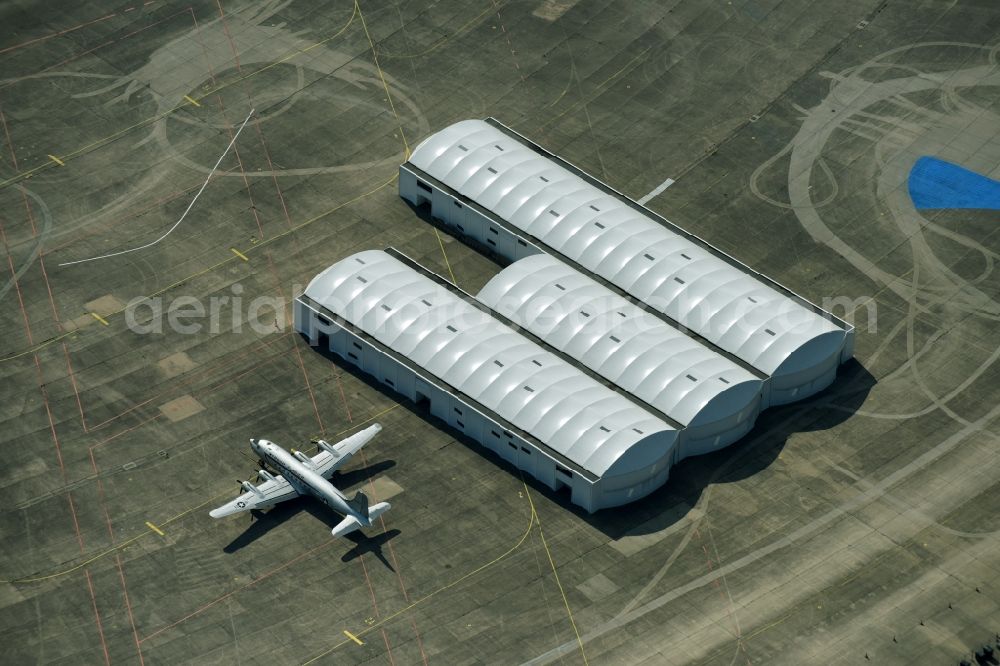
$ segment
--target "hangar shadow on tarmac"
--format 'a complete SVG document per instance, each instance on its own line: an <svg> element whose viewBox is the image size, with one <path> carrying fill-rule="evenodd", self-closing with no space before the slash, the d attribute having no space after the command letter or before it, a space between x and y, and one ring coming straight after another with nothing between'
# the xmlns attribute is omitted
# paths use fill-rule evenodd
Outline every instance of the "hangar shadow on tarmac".
<svg viewBox="0 0 1000 666"><path fill-rule="evenodd" d="M351 364L344 363L332 352L311 346L312 351L321 355L344 372L447 434L455 440L523 481L534 491L571 512L613 540L657 532L681 521L697 503L703 491L711 484L735 482L752 476L771 465L781 452L790 436L797 433L827 430L847 421L863 404L877 380L854 358L842 365L833 384L815 396L797 403L768 409L761 413L753 429L738 442L718 452L686 459L674 466L666 484L646 497L623 506L601 510L592 514L571 503L568 489L554 491L537 481L474 440L448 426L445 422L430 414L427 409L402 398Z"/></svg>

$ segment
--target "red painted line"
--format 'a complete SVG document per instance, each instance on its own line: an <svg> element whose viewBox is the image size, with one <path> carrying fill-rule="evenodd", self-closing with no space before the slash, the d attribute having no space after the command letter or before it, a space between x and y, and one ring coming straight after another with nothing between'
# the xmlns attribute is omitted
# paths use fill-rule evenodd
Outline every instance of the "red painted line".
<svg viewBox="0 0 1000 666"><path fill-rule="evenodd" d="M0 222L0 240L3 244L7 254L8 264L18 297L19 304L23 319L27 339L30 346L33 346L33 340L30 325L28 318L19 284L4 230L3 224Z"/></svg>
<svg viewBox="0 0 1000 666"><path fill-rule="evenodd" d="M41 270L47 290L51 309L57 328L61 334L64 330L60 318L59 318L55 301L51 286L44 263L44 255L40 252L38 259Z"/></svg>
<svg viewBox="0 0 1000 666"><path fill-rule="evenodd" d="M216 81L211 62L208 56L208 52L201 37L199 26L193 7L189 6L188 8L194 25L194 33L198 41L202 48L206 63L207 68L214 88L216 84Z"/></svg>
<svg viewBox="0 0 1000 666"><path fill-rule="evenodd" d="M269 270L274 281L278 296L284 304L284 314L286 321L290 321L291 314L290 307L290 303L285 303L284 294L279 276L276 269L270 250L266 250L265 255L267 259Z"/></svg>
<svg viewBox="0 0 1000 666"><path fill-rule="evenodd" d="M73 522L74 530L78 542L78 546L82 555L84 550L84 546L81 533L74 501L73 502L72 492L68 491L66 494Z"/></svg>
<svg viewBox="0 0 1000 666"><path fill-rule="evenodd" d="M349 423L353 423L353 419L346 396L341 379L341 375L335 368L333 364L330 364L332 374L334 374L338 388L346 413Z"/></svg>
<svg viewBox="0 0 1000 666"><path fill-rule="evenodd" d="M2 123L8 146L12 158L14 170L19 172L19 167L15 156L12 142L5 116L2 110L0 110L0 120Z"/></svg>
<svg viewBox="0 0 1000 666"><path fill-rule="evenodd" d="M294 227L287 207L286 202L279 184L274 167L265 138L260 126L260 118L254 119L254 125L265 154L268 165L282 208L285 219L290 229ZM248 100L253 107L253 100L247 91ZM293 234L296 243L298 243L298 237Z"/></svg>
<svg viewBox="0 0 1000 666"><path fill-rule="evenodd" d="M279 184L274 166L270 154L268 146L261 128L261 120L258 118L254 120L254 125L264 152L276 191L278 195L286 222L291 231L294 227L286 203L284 196ZM247 96L248 101L252 108L256 107L250 94L246 89L248 85L243 81L244 92ZM301 246L298 235L293 233L291 236L297 249L301 251Z"/></svg>
<svg viewBox="0 0 1000 666"><path fill-rule="evenodd" d="M749 657L742 639L742 633L732 600L727 596L720 583L719 579L712 580L712 585L717 591L723 605L727 605L729 614L734 624L735 635L738 647L742 650L748 666L751 664ZM708 572L711 573L714 569L712 559L708 549L704 542L699 530L695 528L694 533L701 544L702 549L705 556ZM735 654L732 662L735 663ZM711 532L709 536L711 539Z"/></svg>
<svg viewBox="0 0 1000 666"><path fill-rule="evenodd" d="M321 434L325 435L325 428L320 415L314 393L298 346L293 339L294 349L301 369L303 374L308 392L314 408L314 411Z"/></svg>
<svg viewBox="0 0 1000 666"><path fill-rule="evenodd" d="M395 666L395 663L389 641L387 633L384 627L382 627L381 631L387 650L390 661L391 666Z"/></svg>
<svg viewBox="0 0 1000 666"><path fill-rule="evenodd" d="M89 570L84 569L92 602L92 606L94 611L96 623L105 660L106 666L110 666L110 659L109 654L97 605L93 586Z"/></svg>
<svg viewBox="0 0 1000 666"><path fill-rule="evenodd" d="M47 291L48 298L52 312L54 322L59 333L63 332L63 327L60 320L51 286L44 263L44 255L40 254L38 258L40 267L42 272ZM23 189L21 189L22 198L25 206L32 232L32 237L37 239L37 229L33 212L30 200ZM13 146L11 146L12 154L13 156Z"/></svg>
<svg viewBox="0 0 1000 666"><path fill-rule="evenodd" d="M306 387L312 403L317 421L321 434L325 434L325 428L318 408L318 404L301 355L297 342L293 337L292 346L295 352L299 366L302 372ZM268 261L269 268L275 281L279 295L283 298L283 293L270 251L268 249L265 253Z"/></svg>
<svg viewBox="0 0 1000 666"><path fill-rule="evenodd" d="M259 230L259 239L263 240L264 234L260 220L241 156L237 145L233 144L233 152L236 158L244 183L250 204L250 209L252 213ZM227 116L221 95L217 94L215 96L227 128L227 132L231 141L234 136L233 131L233 127Z"/></svg>
<svg viewBox="0 0 1000 666"><path fill-rule="evenodd" d="M34 354L33 356L35 364L38 383L41 394L43 398L43 402L48 418L51 434L55 443L57 457L64 484L66 481L65 468L64 466L57 434L54 426L54 422L48 401L38 355Z"/></svg>
<svg viewBox="0 0 1000 666"><path fill-rule="evenodd" d="M37 237L37 230L32 209L29 201L23 189L20 190L23 202L25 206L28 219L31 229L33 238Z"/></svg>
<svg viewBox="0 0 1000 666"><path fill-rule="evenodd" d="M120 553L116 553L116 558L126 606L139 659L141 666L144 666L144 658L142 653L140 641L136 627L133 614L123 570L123 566L120 557Z"/></svg>
<svg viewBox="0 0 1000 666"><path fill-rule="evenodd" d="M411 625L413 629L416 636L423 664L426 666L428 665L428 659L424 649L420 635L418 631L414 620L411 615L410 619Z"/></svg>
<svg viewBox="0 0 1000 666"><path fill-rule="evenodd" d="M100 472L95 459L93 451L93 447L89 447L88 451L94 473L97 479L97 483L99 503L103 511L105 517L111 544L115 544L115 537L109 513L108 513L105 501L105 495L102 481L100 476Z"/></svg>
<svg viewBox="0 0 1000 666"><path fill-rule="evenodd" d="M234 145L233 150L240 168L250 203L252 212L259 229L259 238L263 241L264 235L263 230L243 163L238 147ZM242 73L237 51L231 37L220 0L217 1L221 21L231 49L238 72ZM221 95L216 94L216 99L219 105L231 140L233 136L233 127L227 116ZM208 67L214 83L216 81L209 61ZM197 29L197 21L193 9L191 15Z"/></svg>
<svg viewBox="0 0 1000 666"><path fill-rule="evenodd" d="M304 552L292 559L249 582L203 605L190 613L171 623L139 639L139 643L143 643L164 632L196 616L239 592L249 588L307 557L328 547L337 542L331 539Z"/></svg>
<svg viewBox="0 0 1000 666"><path fill-rule="evenodd" d="M376 600L374 589L364 561L363 553L357 558L361 564L366 582L370 592L371 599L374 609L376 619L380 619L380 616ZM381 631L390 661L394 666L394 660L390 643L384 627L382 627Z"/></svg>
<svg viewBox="0 0 1000 666"><path fill-rule="evenodd" d="M67 477L60 445L48 399L40 364L37 354L33 354L36 370L39 389L43 398L43 402L50 426L50 431L54 444L63 484L67 484ZM75 532L81 553L84 551L84 547L71 492L67 492L66 496L68 501Z"/></svg>
<svg viewBox="0 0 1000 666"><path fill-rule="evenodd" d="M399 564L390 540L387 544L399 585L406 603L410 604L410 598L402 577L401 568ZM410 620L421 654L422 659L425 665L428 663L427 657L422 642L421 636L414 619L411 615ZM373 479L369 479L370 494L374 502L378 502L379 500L373 484ZM363 466L368 467L367 457L363 448L359 450ZM383 514L379 519L383 532L387 533L387 528Z"/></svg>
<svg viewBox="0 0 1000 666"><path fill-rule="evenodd" d="M68 352L68 347L64 341L62 345L67 364L67 373L71 381L79 411L81 423L84 433L88 432L86 421L78 388Z"/></svg>
<svg viewBox="0 0 1000 666"><path fill-rule="evenodd" d="M221 0L217 0L217 4L222 24L228 41L234 56L234 61L236 65L238 72L242 74L241 66L238 54L231 36L222 6Z"/></svg>
<svg viewBox="0 0 1000 666"><path fill-rule="evenodd" d="M111 18L118 14L112 13L97 19L92 20L69 28L11 46L6 48L0 49L0 55L23 47L78 30L82 28Z"/></svg>
<svg viewBox="0 0 1000 666"><path fill-rule="evenodd" d="M376 619L380 619L380 615L372 583L367 571L363 556L357 557L361 565L366 583L368 587Z"/></svg>

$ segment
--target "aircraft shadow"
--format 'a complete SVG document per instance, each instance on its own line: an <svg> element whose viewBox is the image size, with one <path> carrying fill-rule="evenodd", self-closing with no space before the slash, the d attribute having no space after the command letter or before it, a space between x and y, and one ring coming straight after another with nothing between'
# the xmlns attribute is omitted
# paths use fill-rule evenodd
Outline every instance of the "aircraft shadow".
<svg viewBox="0 0 1000 666"><path fill-rule="evenodd" d="M386 568L395 573L394 569L386 558L381 547L401 533L399 529L391 529L384 532L370 535L357 531L346 535L346 539L353 541L356 545L341 557L341 561L348 562L358 558L367 553L373 554Z"/></svg>
<svg viewBox="0 0 1000 666"><path fill-rule="evenodd" d="M396 465L395 460L386 460L371 464L366 467L354 470L344 471L338 471L333 474L331 478L331 483L347 494L351 494L346 490L375 477L377 475L390 469ZM361 491L365 488L359 488Z"/></svg>
<svg viewBox="0 0 1000 666"><path fill-rule="evenodd" d="M331 530L342 520L342 516L326 508L310 497L299 497L279 504L266 511L252 511L244 518L251 521L249 526L239 535L223 548L224 552L232 554L250 545L274 529L303 511L311 515ZM331 479L332 484L343 490L366 481L396 465L394 460L384 460L359 469L342 472L335 472ZM389 566L381 555L379 548L390 539L399 534L399 530L390 530L382 534L374 535L370 538L375 542L370 551L360 551L348 559L356 557L365 552L371 552ZM357 544L347 554L354 553L362 546L364 534L351 533L347 538ZM382 539L388 533L388 538Z"/></svg>

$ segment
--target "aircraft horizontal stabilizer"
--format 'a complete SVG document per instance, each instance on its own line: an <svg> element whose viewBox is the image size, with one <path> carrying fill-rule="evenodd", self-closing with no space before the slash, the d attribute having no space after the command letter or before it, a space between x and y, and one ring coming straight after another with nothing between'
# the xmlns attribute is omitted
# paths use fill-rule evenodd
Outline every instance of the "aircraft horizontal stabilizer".
<svg viewBox="0 0 1000 666"><path fill-rule="evenodd" d="M371 506L368 513L369 519L371 521L378 517L387 511L391 508L391 504L387 502L380 502Z"/></svg>
<svg viewBox="0 0 1000 666"><path fill-rule="evenodd" d="M335 537L342 537L354 531L360 527L358 520L351 516L348 516L335 526L332 531L332 535Z"/></svg>
<svg viewBox="0 0 1000 666"><path fill-rule="evenodd" d="M362 525L357 519L352 516L348 516L341 521L332 531L332 535L336 537L342 537L362 527ZM390 509L391 505L387 502L380 502L370 507L368 511L369 524L375 519Z"/></svg>

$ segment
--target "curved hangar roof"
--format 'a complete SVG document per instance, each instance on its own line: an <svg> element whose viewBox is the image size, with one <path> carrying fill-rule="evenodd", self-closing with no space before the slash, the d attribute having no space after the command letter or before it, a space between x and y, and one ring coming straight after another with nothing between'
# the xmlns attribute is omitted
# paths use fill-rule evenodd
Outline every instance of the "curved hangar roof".
<svg viewBox="0 0 1000 666"><path fill-rule="evenodd" d="M769 375L801 372L813 366L826 368L829 357L838 355L846 340L845 331L696 243L672 231L482 120L463 120L425 139L409 157L410 163L559 252Z"/></svg>
<svg viewBox="0 0 1000 666"><path fill-rule="evenodd" d="M386 253L378 250L358 253L340 261L316 276L304 290L307 296L429 372L533 436L584 469L598 476L625 474L655 464L669 454L678 434L675 429L441 286Z"/></svg>
<svg viewBox="0 0 1000 666"><path fill-rule="evenodd" d="M734 362L711 350L550 255L538 253L515 262L493 277L478 294L478 299L563 352L578 359L593 370L685 425L709 423L733 416L752 406L760 394L762 381Z"/></svg>

